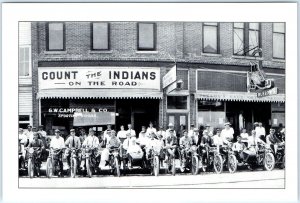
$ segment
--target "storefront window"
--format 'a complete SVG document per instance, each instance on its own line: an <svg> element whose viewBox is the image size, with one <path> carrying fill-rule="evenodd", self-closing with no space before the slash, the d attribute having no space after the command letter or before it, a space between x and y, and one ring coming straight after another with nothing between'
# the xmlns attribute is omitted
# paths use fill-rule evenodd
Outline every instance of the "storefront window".
<svg viewBox="0 0 300 203"><path fill-rule="evenodd" d="M168 96L167 99L167 108L170 109L187 109L187 96Z"/></svg>
<svg viewBox="0 0 300 203"><path fill-rule="evenodd" d="M19 128L27 129L27 126L30 125L31 125L31 115L19 115Z"/></svg>
<svg viewBox="0 0 300 203"><path fill-rule="evenodd" d="M215 127L222 127L225 121L225 115L224 102L216 101L199 101L198 104L198 123L199 127L201 125L210 124L210 126Z"/></svg>

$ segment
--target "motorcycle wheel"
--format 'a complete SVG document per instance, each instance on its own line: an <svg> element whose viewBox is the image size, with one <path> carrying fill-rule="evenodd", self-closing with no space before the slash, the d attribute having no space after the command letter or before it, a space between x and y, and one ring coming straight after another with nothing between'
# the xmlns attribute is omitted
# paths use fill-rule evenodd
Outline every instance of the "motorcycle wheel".
<svg viewBox="0 0 300 203"><path fill-rule="evenodd" d="M175 176L176 172L175 159L176 158L172 158L172 167L171 171L173 176Z"/></svg>
<svg viewBox="0 0 300 203"><path fill-rule="evenodd" d="M275 158L273 154L272 153L268 153L265 155L264 164L264 169L268 171L272 171L274 169L275 163Z"/></svg>
<svg viewBox="0 0 300 203"><path fill-rule="evenodd" d="M197 175L199 170L199 161L197 156L193 156L192 159L192 168L191 172L192 170L192 175Z"/></svg>
<svg viewBox="0 0 300 203"><path fill-rule="evenodd" d="M28 160L28 176L31 178L35 177L34 176L34 165L31 158L29 159Z"/></svg>
<svg viewBox="0 0 300 203"><path fill-rule="evenodd" d="M214 164L213 162L215 172L218 174L222 173L223 169L223 163L222 156L218 154L216 156L215 154L214 160Z"/></svg>
<svg viewBox="0 0 300 203"><path fill-rule="evenodd" d="M77 161L76 158L72 158L71 163L71 169L70 167L71 173L71 177L74 178L75 178L76 174L77 165Z"/></svg>
<svg viewBox="0 0 300 203"><path fill-rule="evenodd" d="M88 177L91 178L92 176L92 172L90 166L90 162L89 158L87 159L86 160L86 169Z"/></svg>
<svg viewBox="0 0 300 203"><path fill-rule="evenodd" d="M159 157L158 156L154 156L153 163L153 174L156 176L158 176L159 172Z"/></svg>
<svg viewBox="0 0 300 203"><path fill-rule="evenodd" d="M120 177L120 167L119 162L117 157L115 157L114 160L115 173L117 177Z"/></svg>
<svg viewBox="0 0 300 203"><path fill-rule="evenodd" d="M53 173L53 167L52 160L49 156L49 158L47 158L46 167L46 174L47 178L51 178Z"/></svg>
<svg viewBox="0 0 300 203"><path fill-rule="evenodd" d="M228 169L230 173L235 173L237 169L237 161L236 157L232 154L228 157Z"/></svg>

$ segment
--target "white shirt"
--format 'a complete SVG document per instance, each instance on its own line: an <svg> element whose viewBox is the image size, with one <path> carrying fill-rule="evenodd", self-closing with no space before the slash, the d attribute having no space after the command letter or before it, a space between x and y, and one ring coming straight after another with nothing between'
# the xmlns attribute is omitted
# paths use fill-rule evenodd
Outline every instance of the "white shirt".
<svg viewBox="0 0 300 203"><path fill-rule="evenodd" d="M250 147L252 145L257 145L257 143L265 143L257 136L256 135L254 139L254 136L249 136L248 141L248 147Z"/></svg>
<svg viewBox="0 0 300 203"><path fill-rule="evenodd" d="M265 137L266 134L265 129L266 128L257 126L255 129L256 133L257 136L264 135Z"/></svg>
<svg viewBox="0 0 300 203"><path fill-rule="evenodd" d="M233 144L233 151L242 151L244 149L245 145L242 143L237 142Z"/></svg>
<svg viewBox="0 0 300 203"><path fill-rule="evenodd" d="M29 143L33 141L33 131L29 131L31 132L27 131L26 134L28 140L29 138Z"/></svg>
<svg viewBox="0 0 300 203"><path fill-rule="evenodd" d="M162 148L162 144L159 140L155 139L149 139L147 144L146 147L147 151L149 151L152 147L157 148L155 147Z"/></svg>
<svg viewBox="0 0 300 203"><path fill-rule="evenodd" d="M46 137L47 135L47 133L46 132L42 130L43 131L38 131L41 135L42 137Z"/></svg>
<svg viewBox="0 0 300 203"><path fill-rule="evenodd" d="M136 133L135 130L132 129L128 129L126 132L127 135L128 133L132 136L130 137L136 137Z"/></svg>
<svg viewBox="0 0 300 203"><path fill-rule="evenodd" d="M167 138L166 137L166 132L164 130L161 130L157 131L157 133L158 137L160 135L162 135L163 139Z"/></svg>
<svg viewBox="0 0 300 203"><path fill-rule="evenodd" d="M215 135L213 137L213 144L217 146L223 145L223 138L221 136Z"/></svg>
<svg viewBox="0 0 300 203"><path fill-rule="evenodd" d="M196 144L198 141L198 137L199 133L194 131L195 130L191 130L188 132L188 136L195 141Z"/></svg>
<svg viewBox="0 0 300 203"><path fill-rule="evenodd" d="M131 138L126 138L123 142L123 147L125 150L129 150L128 149L130 146L132 142L131 143Z"/></svg>
<svg viewBox="0 0 300 203"><path fill-rule="evenodd" d="M108 140L110 137L110 136L107 132L107 130L105 130L104 133L104 140L105 138L108 142Z"/></svg>
<svg viewBox="0 0 300 203"><path fill-rule="evenodd" d="M21 144L25 144L27 141L27 136L23 133L21 134L19 134L19 139Z"/></svg>
<svg viewBox="0 0 300 203"><path fill-rule="evenodd" d="M224 143L228 143L228 141L233 139L233 136L234 132L233 128L229 128L227 131L227 129L223 129L221 132L221 136L223 140Z"/></svg>
<svg viewBox="0 0 300 203"><path fill-rule="evenodd" d="M140 151L141 152L142 151L140 146L136 144L131 144L129 148L127 149L127 153L132 153Z"/></svg>
<svg viewBox="0 0 300 203"><path fill-rule="evenodd" d="M176 137L176 132L174 129L172 133L171 134L170 129L167 129L166 132L166 138L172 135Z"/></svg>
<svg viewBox="0 0 300 203"><path fill-rule="evenodd" d="M65 143L63 138L62 138L60 135L58 139L56 136L51 139L50 147L56 149L61 149L65 147Z"/></svg>
<svg viewBox="0 0 300 203"><path fill-rule="evenodd" d="M241 133L240 135L242 139L242 141L247 141L249 136L248 133Z"/></svg>
<svg viewBox="0 0 300 203"><path fill-rule="evenodd" d="M139 139L138 137L137 142L141 145L146 145L148 142L149 138L147 137L145 136L147 135L141 135L141 134L140 132Z"/></svg>
<svg viewBox="0 0 300 203"><path fill-rule="evenodd" d="M84 139L83 146L85 146L93 148L97 148L99 145L99 141L98 137L89 135L88 136L85 140Z"/></svg>
<svg viewBox="0 0 300 203"><path fill-rule="evenodd" d="M157 130L155 129L157 128L151 127L153 128L148 127L146 131L146 133L149 137L153 131L156 135Z"/></svg>
<svg viewBox="0 0 300 203"><path fill-rule="evenodd" d="M126 133L126 131L124 130L120 130L117 134L117 138L124 138L122 139L127 138Z"/></svg>

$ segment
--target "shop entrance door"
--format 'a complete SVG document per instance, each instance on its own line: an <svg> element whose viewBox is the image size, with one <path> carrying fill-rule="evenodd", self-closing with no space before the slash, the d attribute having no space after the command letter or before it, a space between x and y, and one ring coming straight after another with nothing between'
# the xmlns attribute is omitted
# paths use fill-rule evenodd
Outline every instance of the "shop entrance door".
<svg viewBox="0 0 300 203"><path fill-rule="evenodd" d="M179 135L182 129L180 128L187 129L188 125L188 113L168 113L167 116L167 126L169 123L173 123L174 125L174 129L176 130L177 136Z"/></svg>

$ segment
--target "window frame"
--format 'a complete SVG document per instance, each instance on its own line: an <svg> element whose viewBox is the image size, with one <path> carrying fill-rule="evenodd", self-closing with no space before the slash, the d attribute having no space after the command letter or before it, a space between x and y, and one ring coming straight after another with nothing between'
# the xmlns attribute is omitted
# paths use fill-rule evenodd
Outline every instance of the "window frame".
<svg viewBox="0 0 300 203"><path fill-rule="evenodd" d="M166 100L166 109L170 111L185 111L189 110L189 99L188 95L167 95ZM168 99L169 101L168 97L185 97L186 99L186 108L181 109L173 108L168 108Z"/></svg>
<svg viewBox="0 0 300 203"><path fill-rule="evenodd" d="M233 45L233 55L235 56L239 56L256 57L262 57L262 53L260 52L259 51L259 56L254 56L250 55L249 48L249 35L250 31L258 31L258 47L261 48L262 44L262 40L261 23L259 22L241 22L244 24L243 33L243 54L236 54L234 50L234 44ZM259 23L258 30L254 29L250 29L250 23ZM240 28L235 28L234 23L241 23L239 22L234 22L232 23L233 33L233 44L234 42L235 32L235 29L242 29Z"/></svg>
<svg viewBox="0 0 300 203"><path fill-rule="evenodd" d="M284 30L283 34L282 32L275 32L274 29L274 23L272 23L272 58L274 59L285 60L286 58L286 25L284 22ZM274 46L274 33L281 34L284 36L284 44L283 48L284 46L283 53L284 51L284 56L283 58L275 57L274 56L273 48Z"/></svg>
<svg viewBox="0 0 300 203"><path fill-rule="evenodd" d="M91 22L90 25L90 33L91 31L90 40L91 38L90 43L90 50L93 51L110 51L111 49L111 42L110 31L111 33L110 28L110 23L108 22ZM94 46L94 31L93 24L97 24L98 23L106 23L107 25L107 41L108 45L107 49L95 49Z"/></svg>
<svg viewBox="0 0 300 203"><path fill-rule="evenodd" d="M65 22L47 22L46 25L46 50L49 51L66 51L66 29ZM49 24L53 24L54 23L61 23L63 26L63 49L49 49Z"/></svg>
<svg viewBox="0 0 300 203"><path fill-rule="evenodd" d="M138 22L137 25L137 50L140 51L156 51L157 49L157 23L153 22ZM139 28L140 24L153 24L153 48L141 48L139 45L140 36L139 35Z"/></svg>
<svg viewBox="0 0 300 203"><path fill-rule="evenodd" d="M24 113L22 113L18 115L18 124L27 124L32 126L32 113L26 113L28 114ZM29 116L29 120L27 121L20 121L20 116Z"/></svg>
<svg viewBox="0 0 300 203"><path fill-rule="evenodd" d="M217 25L205 25L205 23L210 23L208 22L203 22L202 25L202 53L213 54L220 54L220 24L221 23L217 22ZM204 39L205 37L204 32L204 28L205 26L216 27L217 29L217 34L216 32L217 38L217 51L215 52L205 52L204 49Z"/></svg>
<svg viewBox="0 0 300 203"><path fill-rule="evenodd" d="M28 78L32 77L32 59L31 52L32 54L31 45L21 45L19 46L18 59L18 63L19 61L18 68L18 77L21 78ZM20 49L22 48L29 48L29 58L28 62L29 66L28 69L29 75L27 76L22 75L21 77L20 72Z"/></svg>

